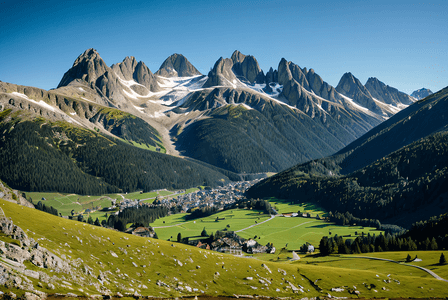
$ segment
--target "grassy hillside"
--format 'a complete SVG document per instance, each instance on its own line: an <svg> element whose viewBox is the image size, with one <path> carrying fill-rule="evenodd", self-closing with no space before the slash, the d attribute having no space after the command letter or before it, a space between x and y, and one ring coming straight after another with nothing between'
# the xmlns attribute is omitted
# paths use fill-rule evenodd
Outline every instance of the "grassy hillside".
<svg viewBox="0 0 448 300"><path fill-rule="evenodd" d="M166 241L142 238L53 216L8 202L0 200L0 205L6 216L23 229L28 236L39 241L39 246L46 248L70 264L71 272L67 273L37 267L25 261L26 268L43 273L40 278L47 278L48 283L30 278L35 289L49 293L71 293L79 295L95 295L107 293L137 294L168 298L183 295L199 295L203 293L210 295L231 295L235 294L301 297L311 297L322 296L328 293L334 294L330 288L356 285L364 297L393 297L398 295L402 297L443 297L446 290L446 283L424 276L418 272L409 275L399 271L392 277L401 283L389 283L386 290L381 289L383 279L387 279L387 272L378 267L368 270L308 264L265 262L216 253ZM303 292L293 293L288 283L290 282L296 287L303 286ZM374 284L378 286L377 293L364 286ZM21 294L25 291L12 288L13 293ZM347 291L335 294L338 296L349 296ZM3 258L0 262L3 266L9 264ZM0 285L0 290L7 292L8 288ZM0 240L7 241L8 237L0 236ZM168 286L159 286L156 282L162 282Z"/></svg>

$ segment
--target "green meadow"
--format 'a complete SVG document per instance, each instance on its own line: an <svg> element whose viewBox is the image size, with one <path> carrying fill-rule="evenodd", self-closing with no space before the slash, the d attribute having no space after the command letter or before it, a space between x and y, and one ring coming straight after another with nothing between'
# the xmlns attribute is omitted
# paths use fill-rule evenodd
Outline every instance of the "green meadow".
<svg viewBox="0 0 448 300"><path fill-rule="evenodd" d="M34 204L36 204L40 201L47 206L51 206L57 209L62 216L70 216L73 209L75 214L85 213L85 209L95 210L100 207L103 208L112 206L112 199L114 199L118 202L121 202L123 198L134 200L142 200L146 203L152 203L158 197L168 198L194 192L199 190L199 188L190 188L190 189L179 191L168 191L164 190L144 193L138 191L133 193L111 194L97 196L70 194L66 194L54 192L25 192L27 199L31 198ZM96 211L90 214L94 220L98 217L100 221L105 218L105 212Z"/></svg>
<svg viewBox="0 0 448 300"><path fill-rule="evenodd" d="M36 289L51 294L59 293L63 294L70 293L81 296L102 294L98 289L108 289L112 295L129 293L164 298L185 297L197 295L227 296L240 295L262 295L272 297L290 297L294 298L325 297L329 294L336 297L354 297L348 293L347 288L357 287L361 297L366 299L381 298L412 297L417 298L446 297L447 283L433 278L415 268L395 263L373 261L348 255L343 257L336 256L322 257L315 255L303 256L301 260L294 262L263 261L213 252L172 242L139 237L54 216L43 212L0 200L0 206L7 217L24 230L26 234L39 242L39 246L49 249L56 255L68 259L71 263L71 274L62 273L44 268L38 268L28 262L24 263L28 269L45 273L51 278L54 289L34 278L29 279ZM422 264L434 264L440 255L441 251L415 252L422 260ZM384 253L370 253L371 256L383 255L388 258L403 258L407 253ZM108 279L99 287L97 278L99 274L107 274ZM447 266L435 266L441 275L447 273ZM294 294L289 283L303 288ZM233 212L234 218L245 213L255 213L248 211ZM19 296L25 294L23 290L10 290ZM0 240L11 242L10 238L0 235ZM340 287L344 289L341 293L330 290ZM171 218L168 224L173 224L180 219ZM91 275L85 275L86 265L91 271ZM6 292L11 291L2 285L0 291ZM166 286L156 284L162 281Z"/></svg>
<svg viewBox="0 0 448 300"><path fill-rule="evenodd" d="M159 219L150 225L155 228L159 238L165 240L173 238L176 239L179 232L184 237L200 236L201 232L205 228L208 234L214 233L219 230L223 230L226 228L231 231L237 231L266 220L270 218L270 215L261 214L257 211L238 209L233 209L219 212L210 216L193 220L186 221L185 217L188 214L176 214Z"/></svg>
<svg viewBox="0 0 448 300"><path fill-rule="evenodd" d="M374 228L357 226L339 226L323 220L316 219L316 215L325 216L326 212L321 208L312 204L305 203L297 204L292 204L287 201L272 198L268 200L274 208L280 213L274 218L259 211L252 210L236 209L228 210L219 212L208 217L186 221L186 214L178 214L159 219L150 225L155 228L159 238L165 240L177 238L177 234L180 232L182 237L192 237L199 236L204 228L210 234L218 230L238 231L237 234L246 239L255 238L260 244L265 245L272 242L277 249L285 247L292 250L298 249L307 242L318 247L320 240L323 236L337 235L355 239L357 235L366 234L377 235L381 232ZM311 214L311 218L295 217L282 217L281 213L299 212Z"/></svg>

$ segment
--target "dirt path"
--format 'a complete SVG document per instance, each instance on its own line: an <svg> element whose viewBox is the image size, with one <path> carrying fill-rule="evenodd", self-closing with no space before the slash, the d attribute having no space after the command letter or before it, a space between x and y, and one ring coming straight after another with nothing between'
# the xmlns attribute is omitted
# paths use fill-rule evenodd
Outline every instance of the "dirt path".
<svg viewBox="0 0 448 300"><path fill-rule="evenodd" d="M154 229L167 228L174 227L187 224L191 222L185 222L181 223L172 225L165 226L155 227L151 227Z"/></svg>
<svg viewBox="0 0 448 300"><path fill-rule="evenodd" d="M260 225L273 219L277 216L279 215L270 215L272 216L268 219L259 223L252 225L246 228L235 231L235 233L243 231L259 225Z"/></svg>
<svg viewBox="0 0 448 300"><path fill-rule="evenodd" d="M413 267L420 269L426 272L438 280L442 280L443 281L448 282L448 280L445 279L441 277L432 271L423 267L413 265L404 263L401 262L388 259L371 257L355 256L349 256L351 257L346 256L342 256L340 257L347 258L362 258L374 260L378 260L391 262L406 266Z"/></svg>

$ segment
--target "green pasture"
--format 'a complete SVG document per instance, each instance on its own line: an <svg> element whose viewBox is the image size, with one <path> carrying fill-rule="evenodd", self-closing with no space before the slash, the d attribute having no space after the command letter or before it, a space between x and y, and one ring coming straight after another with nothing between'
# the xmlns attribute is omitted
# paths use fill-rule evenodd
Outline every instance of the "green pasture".
<svg viewBox="0 0 448 300"><path fill-rule="evenodd" d="M436 251L410 251L390 252L368 253L360 254L359 256L375 257L389 259L403 262L403 263L422 267L426 268L434 272L443 278L448 280L448 265L439 265L440 254L444 253L445 257L448 255L448 251L444 250L438 250ZM416 256L423 261L408 262L410 263L405 262L406 258L408 254L414 259ZM426 273L426 277L430 278L430 274ZM412 268L411 272L418 269Z"/></svg>
<svg viewBox="0 0 448 300"><path fill-rule="evenodd" d="M26 192L26 196L27 198L31 197L35 205L40 201L47 206L51 206L57 209L59 213L65 216L71 215L71 211L74 210L76 214L80 213L87 209L94 209L100 206L103 208L112 206L112 202L109 198L114 198L116 197L102 196L85 196L73 194L52 193L30 192ZM42 200L43 197L47 200ZM120 196L116 195L117 196L121 198Z"/></svg>
<svg viewBox="0 0 448 300"><path fill-rule="evenodd" d="M375 228L356 226L341 226L325 221L312 218L292 217L281 217L279 216L267 222L237 233L244 238L252 238L257 236L257 241L261 244L273 243L278 248L286 247L291 250L298 249L307 242L317 247L320 241L323 236L332 236L336 235L355 239L357 234L361 236L362 232L379 235L381 231L376 230Z"/></svg>
<svg viewBox="0 0 448 300"><path fill-rule="evenodd" d="M306 203L292 204L289 201L273 198L268 199L272 206L275 206L279 214L271 220L269 215L262 214L258 211L234 209L220 212L211 216L194 220L186 221L186 214L178 214L159 219L150 225L154 227L160 239L176 239L179 232L184 237L191 237L200 235L204 227L208 234L226 228L230 231L238 231L247 228L247 229L236 233L244 238L255 238L262 246L272 242L277 249L286 247L291 250L298 249L307 242L318 247L320 241L323 236L332 236L337 235L355 239L357 235L361 235L361 232L379 235L381 231L379 231L374 228L358 226L341 226L315 218L316 215L322 216L326 213L323 209L313 204ZM281 213L298 212L299 210L303 213L310 213L311 218L295 217L284 217L280 216ZM217 217L224 220L215 221ZM247 227L257 225L250 228Z"/></svg>
<svg viewBox="0 0 448 300"><path fill-rule="evenodd" d="M240 209L233 209L231 210L222 211L207 217L186 221L185 217L188 214L177 214L156 220L155 222L149 225L155 228L159 238L166 240L172 238L170 237L176 238L179 231L183 237L196 236L200 235L204 227L209 235L217 231L226 228L231 231L234 231L242 229L263 221L268 219L271 217L265 214L261 214L257 211ZM219 218L218 222L215 218ZM230 224L230 228L226 226Z"/></svg>
<svg viewBox="0 0 448 300"><path fill-rule="evenodd" d="M93 210L97 207L101 206L102 208L109 207L112 205L111 199L115 199L119 202L122 202L123 196L128 199L136 200L149 199L142 202L147 202L152 203L157 196L165 197L176 196L197 191L199 188L191 188L180 194L175 194L175 191L162 191L143 193L138 191L136 192L125 194L110 194L99 196L82 195L72 194L66 194L54 192L26 192L26 198L32 198L34 204L36 204L40 201L47 206L51 206L57 209L63 216L67 216L71 215L71 211L74 210L76 214L84 212L87 208ZM99 218L101 222L103 218ZM47 200L42 200L43 197Z"/></svg>
<svg viewBox="0 0 448 300"><path fill-rule="evenodd" d="M296 213L299 211L302 213L310 213L312 217L316 217L317 213L321 217L326 215L326 211L322 208L315 204L311 203L293 203L289 200L285 200L272 197L264 200L268 200L273 208L275 208L279 214L284 213L292 213L292 212Z"/></svg>

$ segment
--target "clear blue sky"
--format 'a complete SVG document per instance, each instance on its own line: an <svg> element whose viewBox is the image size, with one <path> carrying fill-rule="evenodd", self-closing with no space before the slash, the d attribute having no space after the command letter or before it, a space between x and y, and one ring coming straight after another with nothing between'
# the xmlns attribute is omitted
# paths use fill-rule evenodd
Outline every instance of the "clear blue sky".
<svg viewBox="0 0 448 300"><path fill-rule="evenodd" d="M128 55L145 62L154 73L170 54L179 53L185 55L202 73L207 74L219 57L230 57L233 51L238 49L244 54L254 55L265 72L271 67L277 68L282 57L303 67L312 68L327 82L335 87L345 72L351 72L364 84L369 77L374 77L407 93L423 87L436 91L448 85L448 0L427 1L364 0L251 1L242 0L212 1L94 1L44 1L0 0L0 80L17 84L33 86L45 89L55 88L64 74L72 65L77 56L89 48L96 48L108 66L121 61Z"/></svg>

